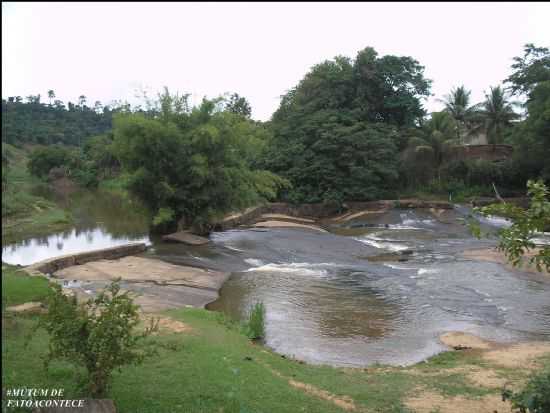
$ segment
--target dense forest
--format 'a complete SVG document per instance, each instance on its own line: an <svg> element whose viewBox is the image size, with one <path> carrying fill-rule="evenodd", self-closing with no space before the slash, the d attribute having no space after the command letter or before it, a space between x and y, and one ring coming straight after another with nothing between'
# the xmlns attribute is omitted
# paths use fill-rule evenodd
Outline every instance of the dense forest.
<svg viewBox="0 0 550 413"><path fill-rule="evenodd" d="M93 186L103 179L117 177L123 179L127 188L146 202L154 212L153 225L165 231L178 223L207 230L212 222L225 213L267 200L281 200L294 203L321 202L341 205L345 202L395 198L413 194L433 194L444 196L492 195L494 183L503 194L524 193L528 178L550 178L550 51L527 43L523 55L514 58L510 76L499 85L489 87L483 102L472 102L467 86L458 86L441 98L444 110L427 114L422 104L430 94L431 81L424 76L424 67L410 56L381 56L369 46L352 58L339 56L315 65L298 84L283 95L279 107L268 122L252 121L250 103L238 94L205 100L193 108L188 102L189 95L172 94L166 89L155 101L147 99L139 108L124 104L104 106L99 102L89 108L83 95L77 105L56 100L53 90L48 93L49 103L41 102L40 95L28 97L26 103L18 96L2 101L2 141L15 146L33 148L28 165L30 173L43 178L66 175L87 186ZM502 159L464 159L452 155L465 144L481 138L487 145L506 144L514 150ZM3 173L9 169L10 158L3 148Z"/></svg>

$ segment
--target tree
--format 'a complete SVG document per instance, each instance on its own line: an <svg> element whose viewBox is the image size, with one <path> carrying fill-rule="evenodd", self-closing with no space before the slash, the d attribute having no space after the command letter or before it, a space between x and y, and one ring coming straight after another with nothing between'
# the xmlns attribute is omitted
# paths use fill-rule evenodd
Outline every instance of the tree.
<svg viewBox="0 0 550 413"><path fill-rule="evenodd" d="M505 216L513 220L513 224L508 228L501 230L499 235L500 241L497 248L505 254L508 260L516 266L522 264L522 257L531 250L535 250L536 246L532 239L541 233L550 230L550 194L544 182L529 180L527 184L527 192L530 197L530 205L528 209L523 209L507 203L493 204L475 210L485 215L494 215ZM549 245L544 245L529 259L529 263L534 263L540 272L543 267L550 272L550 249ZM476 231L479 235L479 230L475 227Z"/></svg>
<svg viewBox="0 0 550 413"><path fill-rule="evenodd" d="M525 94L529 96L531 93L541 82L550 81L550 50L545 47L536 47L533 43L529 43L524 46L524 55L521 57L513 57L515 63L510 67L515 71L504 81L510 84L510 89L513 94Z"/></svg>
<svg viewBox="0 0 550 413"><path fill-rule="evenodd" d="M444 110L450 114L455 121L455 130L457 141L462 142L465 134L467 134L467 127L471 125L477 119L478 113L478 105L470 105L470 99L471 91L467 90L464 85L451 89L450 94L446 95L441 101L445 106Z"/></svg>
<svg viewBox="0 0 550 413"><path fill-rule="evenodd" d="M185 100L166 92L159 103L160 114L153 118L137 113L121 113L114 118L114 151L122 166L130 175L130 190L146 202L156 215L153 221L158 230L167 231L175 228L175 224L179 221L181 226L193 226L198 232L208 232L213 222L225 214L275 197L278 189L287 185L284 180L265 170L253 169L247 155L249 139L243 139L241 123L250 121L232 113L219 110L217 104L219 100L203 100L200 106L185 111Z"/></svg>
<svg viewBox="0 0 550 413"><path fill-rule="evenodd" d="M80 95L78 99L79 103L79 106L83 109L86 103L86 96L82 95Z"/></svg>
<svg viewBox="0 0 550 413"><path fill-rule="evenodd" d="M35 149L29 154L28 169L31 174L38 177L46 177L50 171L52 169L57 167L66 166L70 163L71 155L69 150L61 146L49 146Z"/></svg>
<svg viewBox="0 0 550 413"><path fill-rule="evenodd" d="M242 116L246 118L250 118L251 114L251 109L250 105L246 99L246 98L240 96L236 93L233 93L229 98L226 104L226 110L232 113Z"/></svg>
<svg viewBox="0 0 550 413"><path fill-rule="evenodd" d="M294 187L283 196L291 202L332 202L341 203L345 200L369 200L387 194L397 182L397 151L406 145L402 137L403 131L418 127L425 113L421 100L429 94L430 81L423 77L424 68L413 58L405 56L379 56L373 48L368 47L358 52L354 60L344 56L338 56L315 65L300 82L283 96L279 107L272 117L271 128L274 134L264 161L265 167L289 179Z"/></svg>
<svg viewBox="0 0 550 413"><path fill-rule="evenodd" d="M539 48L531 44L526 44L524 50L524 56L514 58L515 63L511 66L514 71L506 80L512 93L527 95L526 106L527 112L527 118L516 127L512 135L512 139L515 147L516 161L519 171L526 179L532 177L539 176L550 183L550 165L548 161L550 157L550 51L546 48Z"/></svg>
<svg viewBox="0 0 550 413"><path fill-rule="evenodd" d="M418 183L422 181L426 181L433 176L432 169L436 172L439 183L441 180L441 167L443 163L445 153L448 152L452 144L457 142L455 134L455 125L454 120L448 112L443 111L432 113L431 118L422 126L420 134L410 138L406 149L403 154L404 160L403 168L407 171L416 171L412 174L408 174L407 178L409 181L414 180Z"/></svg>
<svg viewBox="0 0 550 413"><path fill-rule="evenodd" d="M52 101L56 96L55 97L55 92L52 90L48 90L48 97L50 100L50 106L52 106Z"/></svg>
<svg viewBox="0 0 550 413"><path fill-rule="evenodd" d="M512 120L518 119L519 115L514 112L513 105L508 99L504 90L499 86L490 88L490 93L485 95L486 99L481 105L481 109L479 111L480 116L485 122L485 130L487 131L488 141L493 144L502 143L503 139L503 133L505 129L510 127Z"/></svg>
<svg viewBox="0 0 550 413"><path fill-rule="evenodd" d="M79 385L87 390L92 397L101 398L107 394L112 378L113 372L125 365L141 363L146 356L153 354L152 350L139 348L141 340L156 329L156 324L152 323L143 333L136 335L134 331L139 322L138 306L134 304L128 292L121 293L119 284L115 281L97 295L95 299L90 299L82 305L78 304L75 296L66 296L57 282L51 284L51 291L48 298L48 312L40 320L38 327L43 327L50 335L49 351L45 362L46 368L53 359L64 359L86 369L86 377L78 379Z"/></svg>

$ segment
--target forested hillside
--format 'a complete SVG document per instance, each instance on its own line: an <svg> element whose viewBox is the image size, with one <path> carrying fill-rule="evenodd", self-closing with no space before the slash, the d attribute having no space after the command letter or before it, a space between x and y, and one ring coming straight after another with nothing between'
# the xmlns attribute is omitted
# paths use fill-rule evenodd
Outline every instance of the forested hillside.
<svg viewBox="0 0 550 413"><path fill-rule="evenodd" d="M68 102L67 107L61 100L54 100L55 93L50 91L51 100L47 104L41 101L41 95L28 96L24 102L20 96L10 97L6 100L2 99L2 141L11 144L35 144L50 145L54 144L75 145L82 145L88 137L109 131L112 127L112 117L113 109L107 106L103 107L100 102L96 102L94 107L87 106L85 97L81 96L78 105Z"/></svg>
<svg viewBox="0 0 550 413"><path fill-rule="evenodd" d="M167 89L154 100L146 100L144 108L127 105L104 107L98 101L91 109L82 95L78 105L70 103L65 107L50 90L48 103L41 103L39 95L26 98L12 97L2 101L2 140L15 146L38 145L29 156L29 173L44 179L65 175L86 186L95 186L103 179L123 175L126 187L148 203L154 213L154 225L160 228L174 227L176 222L205 229L222 214L269 199L295 203L322 202L341 205L345 202L430 195L458 200L473 196L493 196L493 183L504 194L524 194L527 180L533 178L550 179L550 54L549 49L527 44L522 56L515 57L510 76L499 85L488 85L483 102L472 102L468 88L457 78L457 86L440 99L444 110L428 114L423 106L432 82L424 77L424 67L411 56L380 56L371 46L359 51L354 58L339 56L315 65L299 83L282 96L280 105L269 122L253 121L249 101L237 94L207 100L192 108L188 95L170 94ZM511 156L493 159L455 157L471 136L485 137L487 151L494 144L507 144ZM3 177L10 164L9 156L3 151Z"/></svg>

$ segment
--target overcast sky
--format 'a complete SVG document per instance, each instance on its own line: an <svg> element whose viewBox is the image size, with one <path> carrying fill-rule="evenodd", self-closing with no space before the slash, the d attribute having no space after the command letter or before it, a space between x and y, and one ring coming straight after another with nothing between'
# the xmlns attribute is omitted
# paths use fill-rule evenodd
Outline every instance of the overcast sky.
<svg viewBox="0 0 550 413"><path fill-rule="evenodd" d="M429 99L426 105L429 111L441 109L436 99L462 83L472 90L472 98L479 102L490 85L496 85L509 75L512 57L522 54L522 46L530 41L538 46L550 46L550 3L137 3L4 3L2 7L2 97L41 93L44 98L52 88L60 100L76 102L80 94L87 96L89 105L98 100L107 103L115 99L132 99L136 87L156 92L166 85L171 91L190 92L197 103L203 95L211 97L234 91L246 97L252 105L254 119L267 120L278 106L280 96L297 83L314 64L338 55L355 57L357 51L367 46L373 46L379 54L411 55L426 67L425 76L433 80L432 92L435 96Z"/></svg>

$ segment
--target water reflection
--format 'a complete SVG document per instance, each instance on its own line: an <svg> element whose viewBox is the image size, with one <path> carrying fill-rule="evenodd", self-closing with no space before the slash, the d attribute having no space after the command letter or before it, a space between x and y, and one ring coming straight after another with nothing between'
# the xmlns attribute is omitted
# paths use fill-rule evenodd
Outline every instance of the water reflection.
<svg viewBox="0 0 550 413"><path fill-rule="evenodd" d="M80 191L69 195L57 194L50 192L39 193L69 210L75 222L74 228L55 234L28 239L2 247L2 261L11 264L28 265L38 261L66 254L82 252L121 245L131 242L142 242L151 243L148 232L149 214L145 207L134 199L118 195L111 192L99 191Z"/></svg>

